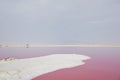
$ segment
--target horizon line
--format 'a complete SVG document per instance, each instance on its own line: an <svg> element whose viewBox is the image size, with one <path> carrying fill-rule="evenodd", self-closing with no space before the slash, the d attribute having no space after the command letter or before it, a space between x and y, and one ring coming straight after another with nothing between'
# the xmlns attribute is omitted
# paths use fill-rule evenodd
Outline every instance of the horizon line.
<svg viewBox="0 0 120 80"><path fill-rule="evenodd" d="M28 48L41 47L99 47L97 48L102 47L100 48L104 47L102 48L107 47L105 48L109 47L107 48L112 47L120 48L120 45L116 45L115 43L115 45L111 44L40 44L42 45L38 44L33 45L35 44L25 44L19 45L21 44L17 45L7 45L3 44L5 45L1 44L0 47L1 48Z"/></svg>

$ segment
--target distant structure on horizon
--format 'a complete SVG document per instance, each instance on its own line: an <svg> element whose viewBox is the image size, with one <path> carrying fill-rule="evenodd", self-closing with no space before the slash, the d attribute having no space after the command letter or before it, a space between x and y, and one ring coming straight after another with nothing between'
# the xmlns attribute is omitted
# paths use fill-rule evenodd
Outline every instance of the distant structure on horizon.
<svg viewBox="0 0 120 80"><path fill-rule="evenodd" d="M26 44L26 48L29 48L29 44Z"/></svg>

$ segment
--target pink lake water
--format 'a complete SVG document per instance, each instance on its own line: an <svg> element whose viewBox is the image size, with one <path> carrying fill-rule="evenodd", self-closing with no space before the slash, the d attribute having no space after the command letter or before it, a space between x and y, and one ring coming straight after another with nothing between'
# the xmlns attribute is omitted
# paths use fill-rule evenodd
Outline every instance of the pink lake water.
<svg viewBox="0 0 120 80"><path fill-rule="evenodd" d="M64 69L56 71L46 74L39 76L32 80L120 80L120 48L89 48L71 47L61 47L57 48L53 47L54 48L0 48L0 59L10 57L21 58L25 58L36 57L51 54L59 54L63 53L66 54L70 54L74 53L79 54L90 56L91 58L90 60L84 61L87 63L84 65L72 68L66 69Z"/></svg>

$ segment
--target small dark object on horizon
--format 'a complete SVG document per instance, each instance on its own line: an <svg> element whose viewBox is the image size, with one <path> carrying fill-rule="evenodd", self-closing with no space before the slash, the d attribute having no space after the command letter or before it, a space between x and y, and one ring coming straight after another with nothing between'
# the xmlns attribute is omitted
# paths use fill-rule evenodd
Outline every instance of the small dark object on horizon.
<svg viewBox="0 0 120 80"><path fill-rule="evenodd" d="M29 44L26 44L26 48L29 48Z"/></svg>

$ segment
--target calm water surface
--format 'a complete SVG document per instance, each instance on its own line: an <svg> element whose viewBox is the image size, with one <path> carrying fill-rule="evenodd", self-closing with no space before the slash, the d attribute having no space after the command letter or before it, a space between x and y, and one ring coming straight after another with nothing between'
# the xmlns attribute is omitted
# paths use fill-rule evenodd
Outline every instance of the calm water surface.
<svg viewBox="0 0 120 80"><path fill-rule="evenodd" d="M0 59L10 57L21 58L25 58L36 57L51 54L60 54L64 53L65 54L69 54L73 53L86 55L91 57L91 59L85 62L87 63L84 65L73 68L68 69L64 69L60 70L50 73L40 76L39 76L32 80L120 80L120 48L89 48L71 47L62 47L57 48L53 47L54 48L0 48Z"/></svg>

